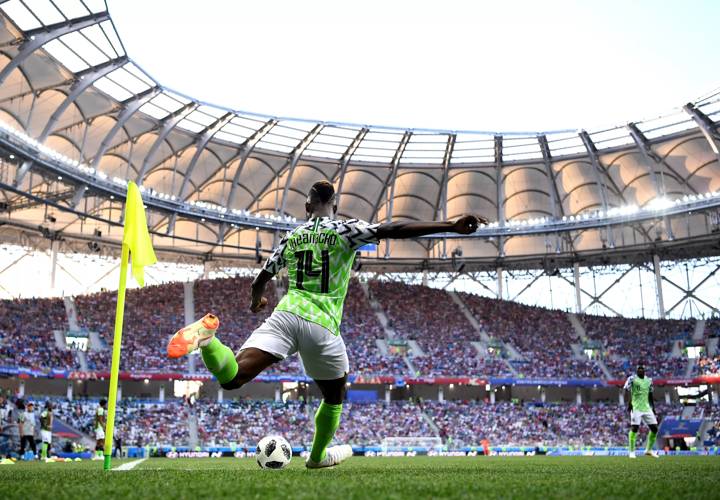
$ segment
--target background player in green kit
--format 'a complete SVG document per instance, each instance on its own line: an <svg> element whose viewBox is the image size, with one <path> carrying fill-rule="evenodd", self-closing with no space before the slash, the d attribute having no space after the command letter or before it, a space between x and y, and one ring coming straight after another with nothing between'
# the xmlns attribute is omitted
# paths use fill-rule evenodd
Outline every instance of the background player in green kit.
<svg viewBox="0 0 720 500"><path fill-rule="evenodd" d="M398 222L375 224L353 219L344 221L332 219L337 209L333 185L325 180L312 185L306 203L309 220L285 236L269 258L252 284L250 310L257 313L266 306L267 300L263 295L267 283L284 267L288 267L289 289L272 314L246 341L236 356L214 336L219 323L218 318L210 314L177 332L168 344L168 356L180 357L200 348L205 365L225 389L236 389L253 379L267 367L298 351L307 375L315 380L324 398L315 416L315 432L310 456L305 464L309 468L333 467L353 454L348 445L328 447L339 425L349 364L345 346L339 331L343 307L356 251L364 245L388 238L411 238L435 233L450 232L465 234L473 233L484 220L473 215L464 216L453 222Z"/></svg>
<svg viewBox="0 0 720 500"><path fill-rule="evenodd" d="M40 415L41 431L41 438L42 442L41 447L41 459L46 460L48 459L52 443L52 429L54 417L53 410L53 406L51 401L47 401L43 410Z"/></svg>
<svg viewBox="0 0 720 500"><path fill-rule="evenodd" d="M104 399L100 400L98 408L96 410L93 424L96 441L95 455L92 458L92 460L103 460L103 455L105 435L105 430L107 414L107 401Z"/></svg>
<svg viewBox="0 0 720 500"><path fill-rule="evenodd" d="M643 364L639 364L637 367L636 375L631 375L627 380L624 387L628 401L628 407L631 417L631 429L629 433L629 458L636 458L635 449L638 430L641 422L645 422L648 426L650 430L646 446L645 455L651 456L657 458L657 454L653 449L657 436L657 419L654 410L654 402L652 394L652 379L645 376L645 368Z"/></svg>

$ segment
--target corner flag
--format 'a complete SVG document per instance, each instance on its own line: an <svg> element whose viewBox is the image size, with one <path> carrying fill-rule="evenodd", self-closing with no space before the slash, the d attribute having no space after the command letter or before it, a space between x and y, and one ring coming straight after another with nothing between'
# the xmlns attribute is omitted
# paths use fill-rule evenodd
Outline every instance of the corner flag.
<svg viewBox="0 0 720 500"><path fill-rule="evenodd" d="M144 286L144 267L153 264L157 261L149 234L143 201L137 185L129 181L125 206L124 223L120 269L120 275L115 320L110 382L108 400L108 411L106 423L104 450L104 469L108 471L111 467L111 455L112 451L119 370L127 271L129 258L133 259L131 266L133 276L140 286Z"/></svg>
<svg viewBox="0 0 720 500"><path fill-rule="evenodd" d="M127 245L130 251L132 274L140 286L144 286L144 267L151 265L157 262L152 245L147 225L144 207L140 192L136 184L131 181L128 185L127 198L125 208L125 213L123 239L123 246Z"/></svg>

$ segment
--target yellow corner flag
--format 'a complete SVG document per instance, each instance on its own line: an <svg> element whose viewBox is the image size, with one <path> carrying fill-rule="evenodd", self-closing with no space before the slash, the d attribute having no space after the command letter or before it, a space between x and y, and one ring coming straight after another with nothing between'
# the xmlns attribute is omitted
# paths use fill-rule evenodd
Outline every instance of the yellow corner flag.
<svg viewBox="0 0 720 500"><path fill-rule="evenodd" d="M110 471L113 440L120 358L128 260L132 259L132 272L133 276L140 286L144 286L144 267L153 264L157 261L149 234L143 201L138 186L133 182L129 182L125 207L124 225L120 269L120 280L119 284L115 319L110 381L104 447L104 469Z"/></svg>
<svg viewBox="0 0 720 500"><path fill-rule="evenodd" d="M144 286L144 267L151 265L157 262L154 252L147 225L143 201L137 185L131 181L128 185L125 213L123 239L123 246L127 245L130 251L132 274L140 286Z"/></svg>

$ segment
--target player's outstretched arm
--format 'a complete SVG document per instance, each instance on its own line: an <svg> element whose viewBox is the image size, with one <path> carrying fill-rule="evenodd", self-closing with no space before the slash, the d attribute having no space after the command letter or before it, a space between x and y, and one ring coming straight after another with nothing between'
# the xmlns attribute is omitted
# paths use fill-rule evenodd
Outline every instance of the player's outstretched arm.
<svg viewBox="0 0 720 500"><path fill-rule="evenodd" d="M632 412L632 395L630 390L625 388L624 393L625 391L625 396L627 403L627 410L628 412Z"/></svg>
<svg viewBox="0 0 720 500"><path fill-rule="evenodd" d="M398 239L413 238L437 233L452 232L460 234L473 234L481 223L488 223L485 218L473 215L465 215L454 221L446 221L436 222L432 221L424 222L394 222L382 224L377 228L377 239L384 239L389 238Z"/></svg>
<svg viewBox="0 0 720 500"><path fill-rule="evenodd" d="M262 310L267 305L268 301L264 296L264 293L267 283L272 279L273 275L269 272L263 269L255 278L251 286L251 304L250 308L253 313L256 313Z"/></svg>
<svg viewBox="0 0 720 500"><path fill-rule="evenodd" d="M654 414L655 412L655 410L653 392L652 387L651 387L648 393L648 396L649 404Z"/></svg>

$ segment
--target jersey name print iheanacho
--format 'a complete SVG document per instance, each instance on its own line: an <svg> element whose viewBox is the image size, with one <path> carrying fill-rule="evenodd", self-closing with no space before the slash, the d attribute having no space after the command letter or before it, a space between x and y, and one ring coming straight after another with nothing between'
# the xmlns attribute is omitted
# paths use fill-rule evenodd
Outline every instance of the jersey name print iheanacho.
<svg viewBox="0 0 720 500"><path fill-rule="evenodd" d="M343 307L356 250L367 243L377 243L377 225L354 219L345 221L333 220L327 217L317 217L300 226L285 236L266 263L263 269L272 274L276 274L284 267L288 268L289 290L276 309L293 313L307 320L321 325L338 336Z"/></svg>

